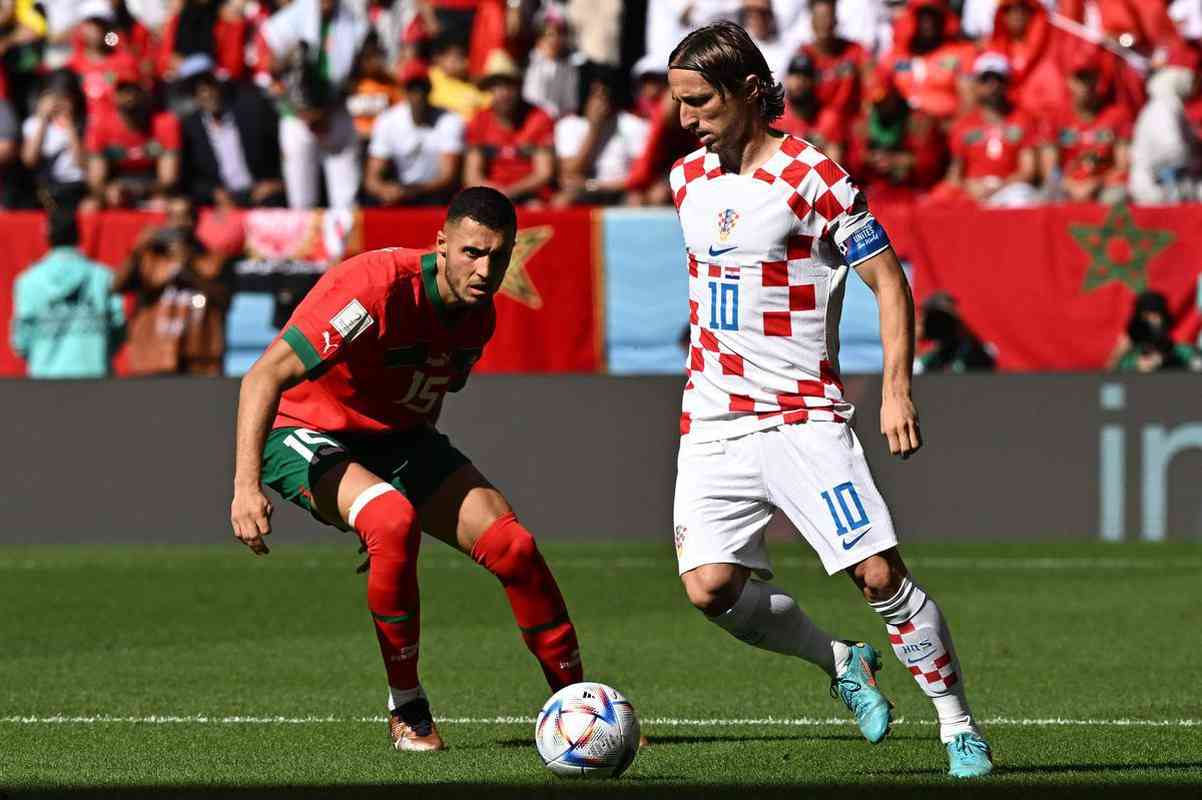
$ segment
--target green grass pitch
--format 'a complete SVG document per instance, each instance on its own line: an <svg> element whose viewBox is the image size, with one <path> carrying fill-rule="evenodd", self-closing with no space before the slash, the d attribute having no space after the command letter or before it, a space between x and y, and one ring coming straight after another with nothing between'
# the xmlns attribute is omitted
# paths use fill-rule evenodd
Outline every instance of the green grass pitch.
<svg viewBox="0 0 1202 800"><path fill-rule="evenodd" d="M905 548L915 575L940 602L951 621L972 703L995 750L996 775L969 788L950 781L928 702L888 650L884 629L843 576L827 578L803 544L774 542L778 579L828 631L873 642L886 656L881 681L900 719L885 744L865 744L817 670L807 664L747 648L701 618L682 596L668 542L552 542L543 546L577 623L589 678L612 684L632 699L652 743L619 782L587 784L557 780L542 768L532 744L532 719L548 693L537 666L521 644L499 585L470 560L427 538L422 557L423 622L422 676L451 750L435 754L397 754L388 747L383 719L383 676L350 537L319 546L290 543L285 531L273 537L273 554L257 559L235 543L205 547L0 547L0 797L271 796L471 797L564 795L789 796L1080 795L1202 796L1202 635L1202 548L1196 545L1006 544L921 544Z"/></svg>

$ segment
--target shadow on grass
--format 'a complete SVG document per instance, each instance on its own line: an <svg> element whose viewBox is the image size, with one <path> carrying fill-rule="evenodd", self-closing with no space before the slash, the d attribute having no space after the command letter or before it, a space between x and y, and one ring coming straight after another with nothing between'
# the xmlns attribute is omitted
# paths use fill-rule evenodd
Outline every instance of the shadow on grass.
<svg viewBox="0 0 1202 800"><path fill-rule="evenodd" d="M1141 764L1053 764L1016 766L1005 770L1009 773L1030 774L1042 774L1066 772L1073 773L1152 771L1200 770L1194 777L1196 783L1202 784L1202 760L1193 762L1160 762Z"/></svg>
<svg viewBox="0 0 1202 800"><path fill-rule="evenodd" d="M650 745L669 745L723 743L731 744L762 742L803 742L813 740L834 740L863 741L861 736L848 734L812 735L801 736L776 734L732 737L726 736L687 735L667 736L652 735L647 737ZM532 743L529 738L512 737L497 740L492 745L481 745L480 747L498 747L504 749L515 749L532 748Z"/></svg>
<svg viewBox="0 0 1202 800"><path fill-rule="evenodd" d="M1139 772L1166 772L1190 770L1199 770L1193 780L1184 785L1195 786L1202 786L1202 762L1187 762L1183 761L1121 764L1045 764L1010 766L1003 764L995 765L994 776L1017 775L1088 774ZM894 769L869 770L866 774L874 776L881 775L906 776L918 777L943 775L946 770L923 768L902 768Z"/></svg>
<svg viewBox="0 0 1202 800"><path fill-rule="evenodd" d="M899 784L896 780L844 785L810 783L713 785L691 783L653 784L658 780L672 780L671 776L637 776L640 780L624 779L614 782L569 782L501 785L482 783L411 783L317 786L215 787L198 786L117 786L102 788L51 787L0 790L0 800L149 800L219 798L231 800L346 800L363 797L369 800L393 800L407 796L501 800L527 800L534 798L607 797L634 798L706 799L713 798L788 800L817 797L878 799L959 797L1013 799L1017 793L1030 797L1054 796L1059 800L1164 796L1202 785L1202 778L1190 783L1094 783L1068 784L1036 780L968 782L937 781L918 785ZM1168 768L1177 769L1183 765L1173 764Z"/></svg>

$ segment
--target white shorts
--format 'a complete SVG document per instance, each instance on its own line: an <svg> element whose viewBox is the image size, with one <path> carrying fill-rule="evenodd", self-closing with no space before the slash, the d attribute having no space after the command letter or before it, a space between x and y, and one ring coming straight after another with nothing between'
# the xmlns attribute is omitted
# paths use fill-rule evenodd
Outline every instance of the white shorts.
<svg viewBox="0 0 1202 800"><path fill-rule="evenodd" d="M727 440L693 443L686 436L681 440L674 507L675 542L680 575L706 563L731 563L745 566L762 578L770 578L772 573L763 533L776 508L780 510L816 552L829 575L844 569L897 544L890 513L872 478L861 445L848 424L809 422L782 426Z"/></svg>

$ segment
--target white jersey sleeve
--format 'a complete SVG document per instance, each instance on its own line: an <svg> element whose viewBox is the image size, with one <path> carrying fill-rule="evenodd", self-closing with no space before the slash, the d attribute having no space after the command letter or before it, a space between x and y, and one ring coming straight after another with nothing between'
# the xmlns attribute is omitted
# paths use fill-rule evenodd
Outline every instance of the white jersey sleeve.
<svg viewBox="0 0 1202 800"><path fill-rule="evenodd" d="M848 422L854 409L844 397L838 366L838 328L847 266L858 264L889 247L887 236L868 210L864 198L843 169L803 140L787 135L778 151L751 176L725 174L716 155L700 149L675 163L668 177L684 234L690 280L690 343L681 424L681 433L697 441L730 438L784 424L812 421Z"/></svg>

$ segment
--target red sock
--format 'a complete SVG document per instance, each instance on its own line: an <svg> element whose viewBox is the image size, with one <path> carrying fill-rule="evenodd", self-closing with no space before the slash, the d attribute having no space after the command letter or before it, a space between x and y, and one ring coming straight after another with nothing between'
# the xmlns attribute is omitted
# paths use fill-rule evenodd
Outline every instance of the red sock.
<svg viewBox="0 0 1202 800"><path fill-rule="evenodd" d="M472 547L472 558L500 579L525 643L540 663L548 683L553 691L584 679L576 634L560 591L533 538L512 513L497 519Z"/></svg>
<svg viewBox="0 0 1202 800"><path fill-rule="evenodd" d="M420 631L420 608L416 566L420 535L413 506L401 493L388 484L380 483L364 491L352 506L349 520L366 545L370 560L368 579L368 604L384 661L390 687L399 691L418 687L418 650Z"/></svg>

